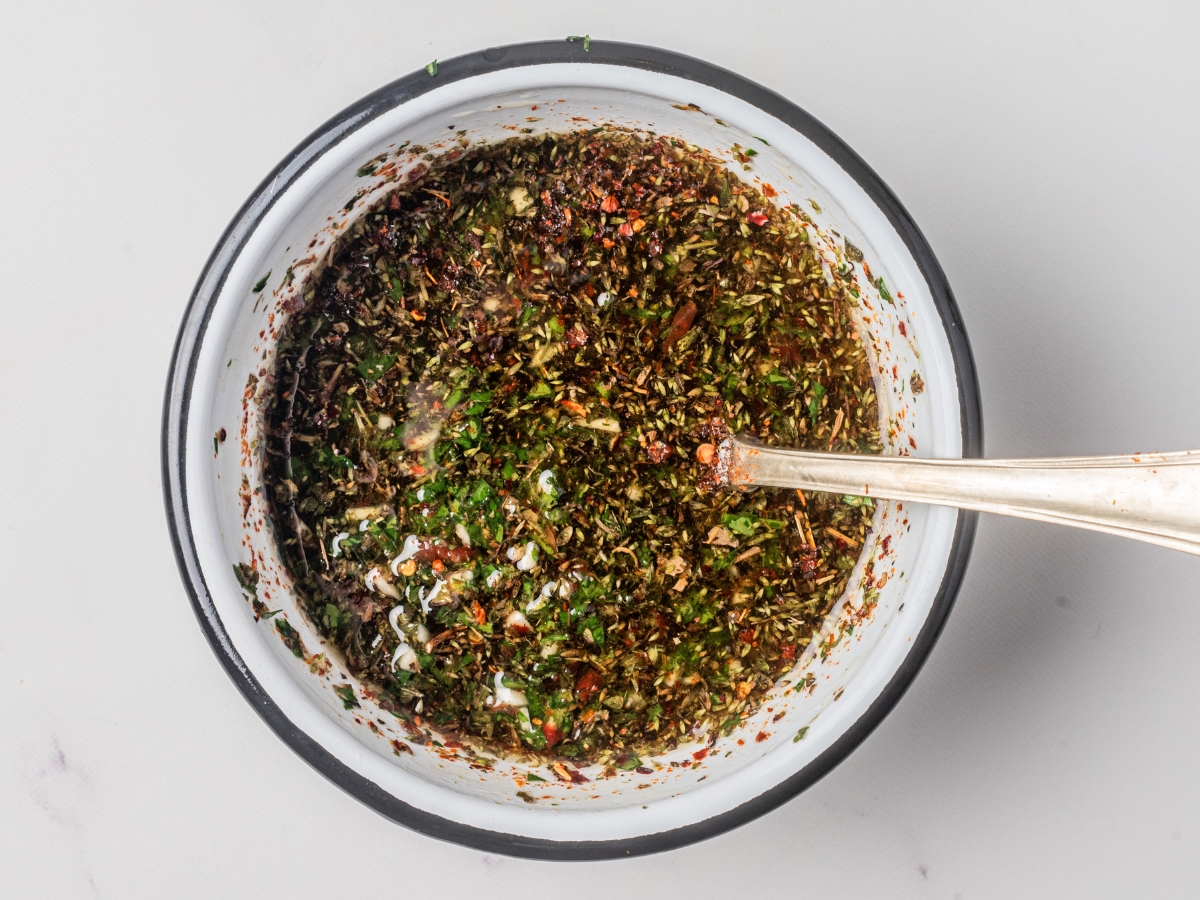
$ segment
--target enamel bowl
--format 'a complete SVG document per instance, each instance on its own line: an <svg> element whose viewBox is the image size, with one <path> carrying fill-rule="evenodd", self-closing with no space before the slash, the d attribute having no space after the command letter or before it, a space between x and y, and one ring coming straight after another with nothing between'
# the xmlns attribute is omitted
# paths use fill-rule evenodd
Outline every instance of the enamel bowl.
<svg viewBox="0 0 1200 900"><path fill-rule="evenodd" d="M667 51L614 43L562 41L487 49L401 79L360 101L317 130L267 177L223 234L196 286L179 333L166 394L162 451L166 502L178 563L202 627L226 671L270 727L314 768L380 813L429 835L494 852L545 858L601 858L660 851L712 836L760 815L805 789L848 755L888 713L911 682L942 629L965 570L975 525L974 513L877 501L873 531L848 588L805 653L755 715L705 753L697 742L646 762L644 772L583 769L584 782L559 781L550 768L483 759L430 733L411 732L356 683L301 613L272 538L261 489L263 401L269 390L277 335L339 233L396 182L435 154L523 133L576 130L610 123L671 135L724 156L741 179L774 187L777 204L796 203L811 218L810 239L827 263L829 278L852 269L859 298L854 314L875 370L887 453L979 457L983 447L977 384L967 339L946 279L921 233L886 186L846 145L793 103L727 71ZM252 598L234 573L240 563L258 574ZM252 599L279 613L258 618Z"/></svg>

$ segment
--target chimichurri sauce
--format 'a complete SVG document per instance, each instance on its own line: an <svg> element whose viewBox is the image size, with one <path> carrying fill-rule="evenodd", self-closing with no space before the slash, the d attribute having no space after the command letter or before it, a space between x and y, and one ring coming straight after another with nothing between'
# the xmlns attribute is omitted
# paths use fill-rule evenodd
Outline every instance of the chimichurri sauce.
<svg viewBox="0 0 1200 900"><path fill-rule="evenodd" d="M871 375L852 320L846 285L825 276L798 208L779 209L717 158L669 137L602 129L481 144L433 159L416 180L406 180L352 226L288 323L274 375L266 475L274 529L312 620L387 709L499 754L553 756L617 766L732 729L795 663L848 580L871 518L870 500L799 492L709 490L706 464L726 429L785 446L878 453L879 422Z"/></svg>

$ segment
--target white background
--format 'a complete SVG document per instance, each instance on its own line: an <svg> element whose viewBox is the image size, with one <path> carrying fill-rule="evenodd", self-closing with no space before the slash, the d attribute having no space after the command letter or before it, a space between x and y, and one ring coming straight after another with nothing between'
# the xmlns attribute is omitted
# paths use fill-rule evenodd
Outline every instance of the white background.
<svg viewBox="0 0 1200 900"><path fill-rule="evenodd" d="M1200 891L1200 654L1200 560L1111 538L985 516L960 601L927 665L897 709L848 761L794 802L736 832L669 854L610 863L564 864L512 860L433 841L388 822L323 780L268 731L220 669L187 604L168 542L159 483L159 407L172 343L191 287L226 223L268 170L318 124L367 92L430 61L501 43L583 34L662 46L721 64L788 96L841 135L891 186L923 229L955 288L980 369L989 456L1066 455L1200 447L1196 337L1200 329L1200 17L1194 4L730 3L684 2L518 3L210 2L11 3L0 14L0 823L0 894L13 897L481 896L784 896L924 898L1196 896Z"/></svg>

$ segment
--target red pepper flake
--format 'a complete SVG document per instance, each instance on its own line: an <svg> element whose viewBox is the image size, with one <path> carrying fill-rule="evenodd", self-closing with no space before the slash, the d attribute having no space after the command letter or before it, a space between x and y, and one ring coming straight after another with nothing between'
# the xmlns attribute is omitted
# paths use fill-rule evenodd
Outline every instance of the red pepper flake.
<svg viewBox="0 0 1200 900"><path fill-rule="evenodd" d="M478 601L473 601L472 608L472 613L477 624L482 625L486 623L486 613L485 611Z"/></svg>
<svg viewBox="0 0 1200 900"><path fill-rule="evenodd" d="M397 739L395 739L390 742L393 749L394 754L398 756L404 753L413 754L411 749L407 744Z"/></svg>
<svg viewBox="0 0 1200 900"><path fill-rule="evenodd" d="M613 213L617 211L619 204L617 198L612 195L608 195L603 200L600 205L601 210L606 213Z"/></svg>
<svg viewBox="0 0 1200 900"><path fill-rule="evenodd" d="M764 225L768 222L768 217L765 212L755 211L747 214L747 220L753 224L760 227Z"/></svg>
<svg viewBox="0 0 1200 900"><path fill-rule="evenodd" d="M555 723L547 721L542 726L542 730L547 742L547 746L552 747L560 741L563 735L561 731Z"/></svg>
<svg viewBox="0 0 1200 900"><path fill-rule="evenodd" d="M762 183L761 190L764 196L768 198L775 198L779 193L768 183Z"/></svg>
<svg viewBox="0 0 1200 900"><path fill-rule="evenodd" d="M633 233L633 229L629 222L621 224L618 228L618 233L624 237L631 237Z"/></svg>
<svg viewBox="0 0 1200 900"><path fill-rule="evenodd" d="M603 238L602 243L605 249L610 249L615 246L615 242L608 238Z"/></svg>
<svg viewBox="0 0 1200 900"><path fill-rule="evenodd" d="M756 735L755 740L757 742L762 742L766 740L771 736L766 731L761 731Z"/></svg>
<svg viewBox="0 0 1200 900"><path fill-rule="evenodd" d="M784 643L780 645L781 659L786 662L791 662L795 660L797 648L797 645L789 643Z"/></svg>
<svg viewBox="0 0 1200 900"><path fill-rule="evenodd" d="M655 440L647 445L646 450L646 455L650 462L656 464L661 463L669 457L672 449L665 443L659 440Z"/></svg>
<svg viewBox="0 0 1200 900"><path fill-rule="evenodd" d="M704 748L691 754L693 758L698 761L703 760L707 756L708 752L708 748Z"/></svg>
<svg viewBox="0 0 1200 900"><path fill-rule="evenodd" d="M575 692L581 704L587 704L592 696L601 688L601 678L599 673L594 669L588 668L579 678L576 682L575 687Z"/></svg>
<svg viewBox="0 0 1200 900"><path fill-rule="evenodd" d="M900 322L898 325L901 335L907 337L906 327L904 322Z"/></svg>
<svg viewBox="0 0 1200 900"><path fill-rule="evenodd" d="M572 349L582 347L588 343L589 336L586 330L577 324L566 332L566 342Z"/></svg>
<svg viewBox="0 0 1200 900"><path fill-rule="evenodd" d="M697 314L698 309L694 301L689 300L675 313L666 336L663 341L662 348L664 352L670 349L690 328Z"/></svg>
<svg viewBox="0 0 1200 900"><path fill-rule="evenodd" d="M576 417L586 417L588 413L587 408L582 404L572 400L564 399L559 404L572 415Z"/></svg>

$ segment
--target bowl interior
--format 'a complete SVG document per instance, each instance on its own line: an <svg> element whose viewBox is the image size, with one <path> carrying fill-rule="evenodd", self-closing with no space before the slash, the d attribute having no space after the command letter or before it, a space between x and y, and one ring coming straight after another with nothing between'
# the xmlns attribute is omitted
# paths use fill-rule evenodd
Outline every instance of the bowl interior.
<svg viewBox="0 0 1200 900"><path fill-rule="evenodd" d="M877 501L873 534L847 589L803 659L735 734L720 739L703 760L693 758L699 743L653 759L653 775L584 769L586 784L562 784L544 767L535 771L548 781L529 781L529 766L506 760L480 761L467 749L442 747L435 732L415 736L353 680L300 611L273 542L261 487L261 417L286 302L300 293L344 228L426 157L469 143L615 124L673 136L720 154L742 180L773 185L779 204L797 203L812 220L810 237L831 270L853 264L861 297L853 314L874 363L887 453L959 457L963 446L959 386L945 327L920 269L895 227L852 177L809 138L745 101L719 89L669 75L595 63L524 66L456 80L398 104L363 112L324 132L253 201L252 215L202 292L210 295L191 355L183 451L186 513L197 566L225 654L268 695L292 726L344 766L411 807L478 828L549 840L609 840L657 833L721 814L768 790L811 764L861 718L901 667L933 604L947 567L958 516L953 510ZM259 575L256 599L278 614L258 619L233 567L251 563ZM861 249L873 279L881 279L891 299L844 255L846 240ZM734 145L757 151L747 167L732 157ZM913 394L912 375L923 381L924 391ZM350 685L357 706L344 702Z"/></svg>

